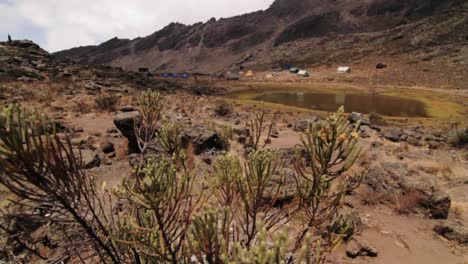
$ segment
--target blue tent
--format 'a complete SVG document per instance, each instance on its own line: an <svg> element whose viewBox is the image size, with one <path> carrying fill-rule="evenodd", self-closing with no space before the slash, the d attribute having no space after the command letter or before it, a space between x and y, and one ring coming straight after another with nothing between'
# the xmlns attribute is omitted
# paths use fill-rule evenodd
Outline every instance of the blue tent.
<svg viewBox="0 0 468 264"><path fill-rule="evenodd" d="M189 74L185 73L183 73L182 76L182 78L189 78Z"/></svg>
<svg viewBox="0 0 468 264"><path fill-rule="evenodd" d="M169 74L165 73L161 75L164 77L167 78L169 77Z"/></svg>

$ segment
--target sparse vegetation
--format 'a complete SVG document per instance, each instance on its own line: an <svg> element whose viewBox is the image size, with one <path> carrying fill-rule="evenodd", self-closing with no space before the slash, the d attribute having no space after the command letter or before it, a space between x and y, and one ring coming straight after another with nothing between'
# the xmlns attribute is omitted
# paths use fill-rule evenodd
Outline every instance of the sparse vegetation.
<svg viewBox="0 0 468 264"><path fill-rule="evenodd" d="M302 144L313 164L309 171L297 163L297 210L290 211L286 208L275 208L274 204L283 187L283 179L270 186L273 177L283 178L282 165L275 151L259 148L242 159L235 156L220 157L214 165L213 180L208 181L213 200L201 193L195 193L194 188L197 178L195 166L187 166L189 156L181 144L182 128L175 123L164 121L153 137L147 136L142 142L159 140L168 155L149 160L138 168L139 176L135 179L126 178L114 194L125 203L125 210L117 211L107 207L115 205L104 184L101 192L96 187L96 180L84 171L79 156L75 154L69 140L63 141L51 128L46 117L28 113L18 106L12 106L0 117L0 163L2 167L1 183L18 196L34 204L41 203L53 204L42 217L58 226L75 225L87 236L96 256L103 262L123 263L127 262L148 263L162 262L175 263L186 262L193 257L204 263L288 263L286 254L293 254L297 260L314 261L308 263L324 263L326 257L343 238L348 236L354 224L338 214L345 193L359 184L359 178L347 178L341 185L335 185L333 181L347 171L358 155L356 131L351 131L341 112L311 127ZM155 131L155 117L158 121L161 111L159 94L148 92L141 95L144 131ZM290 217L295 214L308 217L308 224L297 240L295 250L290 252L283 225L296 219ZM323 232L327 234L323 243L311 237ZM259 129L263 123L263 115L258 115L258 124L253 127ZM341 161L334 159L333 153L341 153ZM54 214L59 212L62 217L55 219ZM338 172L331 168L342 165ZM206 204L215 204L206 210ZM116 215L106 215L113 210ZM142 128L137 135L144 135ZM31 252L38 254L32 246ZM311 184L310 179L319 185Z"/></svg>
<svg viewBox="0 0 468 264"><path fill-rule="evenodd" d="M119 98L117 95L108 93L100 93L95 99L95 103L96 109L104 111L114 111L119 100Z"/></svg>
<svg viewBox="0 0 468 264"><path fill-rule="evenodd" d="M450 131L448 136L448 140L451 145L455 147L459 147L459 148L468 146L468 129L466 128L457 129L459 128L455 128Z"/></svg>
<svg viewBox="0 0 468 264"><path fill-rule="evenodd" d="M319 263L324 263L328 253L341 243L343 237L342 234L347 232L350 227L339 215L339 210L347 193L357 188L362 180L362 174L354 176L344 176L345 172L349 170L359 156L360 149L357 145L359 134L356 129L351 128L342 107L338 112L330 116L325 120L310 124L302 140L302 147L305 152L305 157L300 156L295 165L296 172L298 211L304 218L303 228L296 241L296 249L300 248L307 234L316 235L325 223L331 224L335 228L330 229L326 237L326 243L321 244L321 240L314 242L321 245L322 254ZM338 179L342 180L340 184L333 184Z"/></svg>
<svg viewBox="0 0 468 264"><path fill-rule="evenodd" d="M219 115L220 116L226 116L231 114L233 110L232 105L232 104L225 100L219 100L215 102L214 110L215 114Z"/></svg>
<svg viewBox="0 0 468 264"><path fill-rule="evenodd" d="M377 125L384 126L388 124L386 120L385 120L383 116L375 112L369 114L369 119L371 123Z"/></svg>

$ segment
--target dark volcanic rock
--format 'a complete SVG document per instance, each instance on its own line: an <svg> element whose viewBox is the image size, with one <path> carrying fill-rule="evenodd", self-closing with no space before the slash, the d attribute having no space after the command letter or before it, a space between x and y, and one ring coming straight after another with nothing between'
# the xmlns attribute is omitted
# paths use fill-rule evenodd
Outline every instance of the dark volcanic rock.
<svg viewBox="0 0 468 264"><path fill-rule="evenodd" d="M423 201L423 205L430 210L430 211L432 218L437 219L447 219L449 215L449 211L451 206L451 200L450 196L445 193L441 192L437 192Z"/></svg>
<svg viewBox="0 0 468 264"><path fill-rule="evenodd" d="M468 245L468 228L464 225L463 221L455 220L451 220L439 224L434 227L434 231L438 234L444 237L449 240L457 242L463 245Z"/></svg>
<svg viewBox="0 0 468 264"><path fill-rule="evenodd" d="M387 139L393 142L399 142L401 141L401 137L403 134L402 130L398 128L392 128L388 130L383 132L383 136Z"/></svg>
<svg viewBox="0 0 468 264"><path fill-rule="evenodd" d="M348 121L352 124L354 124L360 122L360 125L365 126L370 126L371 124L370 120L362 115L361 113L353 112L348 117Z"/></svg>
<svg viewBox="0 0 468 264"><path fill-rule="evenodd" d="M135 134L135 125L139 125L141 121L141 115L137 110L132 112L128 112L119 114L114 118L114 123L117 128L122 134L122 135L128 139L128 149L129 153L139 153L140 151L138 144L137 138Z"/></svg>
<svg viewBox="0 0 468 264"><path fill-rule="evenodd" d="M194 154L199 155L210 150L225 150L228 148L227 143L222 140L216 131L212 130L200 125L199 125L192 128L190 132L187 133L184 137L185 144L188 144L189 140L193 144L194 148Z"/></svg>

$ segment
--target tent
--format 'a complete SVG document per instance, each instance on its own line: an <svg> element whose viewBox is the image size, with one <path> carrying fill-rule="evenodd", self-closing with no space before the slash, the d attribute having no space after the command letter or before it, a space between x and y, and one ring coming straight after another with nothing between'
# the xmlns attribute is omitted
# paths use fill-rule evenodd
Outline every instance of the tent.
<svg viewBox="0 0 468 264"><path fill-rule="evenodd" d="M350 67L346 67L340 66L342 67L338 67L337 72L340 73L351 73L351 69Z"/></svg>
<svg viewBox="0 0 468 264"><path fill-rule="evenodd" d="M298 68L293 67L289 69L289 72L292 73L298 73L300 69Z"/></svg>
<svg viewBox="0 0 468 264"><path fill-rule="evenodd" d="M246 74L245 76L248 77L253 77L254 76L253 71L249 70Z"/></svg>
<svg viewBox="0 0 468 264"><path fill-rule="evenodd" d="M308 72L304 70L299 70L297 74L302 77L309 77L310 76Z"/></svg>
<svg viewBox="0 0 468 264"><path fill-rule="evenodd" d="M167 78L169 77L169 74L167 73L165 73L161 75L164 77Z"/></svg>

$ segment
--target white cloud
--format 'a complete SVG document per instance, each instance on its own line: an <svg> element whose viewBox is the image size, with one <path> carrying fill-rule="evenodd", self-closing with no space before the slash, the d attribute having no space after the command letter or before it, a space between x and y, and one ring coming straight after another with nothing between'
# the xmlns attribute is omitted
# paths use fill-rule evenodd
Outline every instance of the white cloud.
<svg viewBox="0 0 468 264"><path fill-rule="evenodd" d="M7 30L14 31L15 27L22 23L32 24L44 30L44 48L50 51L55 51L83 45L97 44L113 37L132 38L148 35L172 22L178 22L189 24L207 20L212 17L228 17L267 8L273 0L184 0L174 1L152 0L11 0L4 4L0 1L0 15L3 25L0 24L0 34L6 34Z"/></svg>

